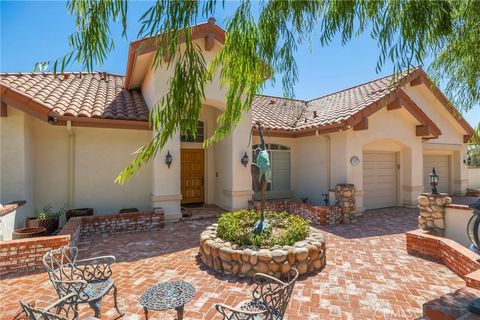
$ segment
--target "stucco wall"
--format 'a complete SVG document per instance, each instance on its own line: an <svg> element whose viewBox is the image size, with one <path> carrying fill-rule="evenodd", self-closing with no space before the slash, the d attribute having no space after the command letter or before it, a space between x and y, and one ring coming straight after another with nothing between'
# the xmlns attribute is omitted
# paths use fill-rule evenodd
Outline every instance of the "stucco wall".
<svg viewBox="0 0 480 320"><path fill-rule="evenodd" d="M399 189L398 205L413 206L416 204L416 198L422 189L423 183L423 167L422 144L421 137L416 137L415 132L415 128L418 123L404 108L391 111L387 111L385 107L369 117L369 130L355 131L351 129L345 132L345 150L347 163L346 167L347 183L353 183L357 188L356 200L357 210L359 211L363 210L363 151L398 151L400 155L399 158L400 169L398 191ZM355 156L360 157L360 163L357 167L350 164L350 157ZM340 164L338 165L336 159L332 159L332 167L343 166L343 161L339 159Z"/></svg>
<svg viewBox="0 0 480 320"><path fill-rule="evenodd" d="M151 131L73 127L73 181L69 181L68 167L69 163L69 143L67 126L54 126L30 116L14 108L8 108L8 117L2 119L1 145L2 155L1 161L2 179L1 201L5 203L14 200L27 200L27 204L18 209L16 217L16 228L23 228L25 217L34 215L36 211L50 204L56 208L93 207L98 215L116 212L121 208L134 207L144 210L150 209L151 177L151 168L148 164L124 186L113 183L117 175L133 158L132 153L149 140ZM68 190L71 182L73 192L72 203L69 203Z"/></svg>
<svg viewBox="0 0 480 320"><path fill-rule="evenodd" d="M460 209L452 207L447 207L445 215L445 237L453 240L461 244L466 247L470 247L470 241L467 234L467 228L468 222L472 215L474 211L467 209Z"/></svg>
<svg viewBox="0 0 480 320"><path fill-rule="evenodd" d="M468 188L475 189L480 189L480 168L470 168L467 170L468 180Z"/></svg>
<svg viewBox="0 0 480 320"><path fill-rule="evenodd" d="M437 139L433 139L424 143L424 148L425 152L436 152L451 155L451 160L450 169L451 173L450 190L452 194L464 194L467 187L468 180L467 173L467 167L463 162L466 157L466 144L463 143L463 135L468 134L450 113L440 102L426 85L422 85L411 87L407 85L404 90L411 98L428 116L440 129L442 133Z"/></svg>
<svg viewBox="0 0 480 320"><path fill-rule="evenodd" d="M0 203L6 203L17 200L27 200L26 204L17 210L15 221L15 227L20 228L24 227L24 221L27 216L31 215L34 209L34 201L33 178L32 169L33 163L31 146L32 134L30 126L32 119L24 113L8 105L7 110L8 117L0 118L1 126L0 138L1 156L1 163L0 167L1 173L1 183Z"/></svg>

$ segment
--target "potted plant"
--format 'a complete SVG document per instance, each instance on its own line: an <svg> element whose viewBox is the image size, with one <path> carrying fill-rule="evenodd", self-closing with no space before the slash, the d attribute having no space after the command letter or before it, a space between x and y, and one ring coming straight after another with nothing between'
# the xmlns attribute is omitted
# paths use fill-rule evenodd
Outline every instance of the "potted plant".
<svg viewBox="0 0 480 320"><path fill-rule="evenodd" d="M50 235L54 232L59 228L59 217L65 214L65 210L62 208L57 211L55 211L51 205L47 205L41 210L37 212L35 217L31 217L27 218L25 223L27 228L46 228L45 235Z"/></svg>

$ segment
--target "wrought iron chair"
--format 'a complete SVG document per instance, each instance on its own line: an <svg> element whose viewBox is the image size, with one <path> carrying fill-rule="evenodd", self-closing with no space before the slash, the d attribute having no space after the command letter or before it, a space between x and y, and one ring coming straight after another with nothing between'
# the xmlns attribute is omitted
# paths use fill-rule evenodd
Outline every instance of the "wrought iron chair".
<svg viewBox="0 0 480 320"><path fill-rule="evenodd" d="M26 317L27 318L22 317L22 319L37 320L66 320L72 318L71 314L73 310L73 319L78 319L78 313L76 309L69 302L76 297L73 293L56 301L44 309L42 310L20 300L20 304ZM88 318L89 320L93 320L98 318ZM21 319L18 316L17 319Z"/></svg>
<svg viewBox="0 0 480 320"><path fill-rule="evenodd" d="M101 299L113 289L114 303L116 310L122 316L125 314L118 308L117 293L117 288L111 278L112 273L111 266L115 261L115 256L104 256L80 260L77 260L78 250L76 247L64 248L53 250L45 254L43 258L43 262L52 283L59 297L62 298L74 293L74 296L64 302L69 303L76 310L78 304L84 303L88 303L95 312L95 317L100 318L101 314Z"/></svg>
<svg viewBox="0 0 480 320"><path fill-rule="evenodd" d="M215 305L216 310L222 315L224 320L251 319L259 319L278 320L283 319L285 312L293 292L294 286L299 274L296 269L292 269L288 277L287 283L273 277L260 273L254 275L255 286L252 292L252 299L241 302L235 307L231 307L220 304Z"/></svg>

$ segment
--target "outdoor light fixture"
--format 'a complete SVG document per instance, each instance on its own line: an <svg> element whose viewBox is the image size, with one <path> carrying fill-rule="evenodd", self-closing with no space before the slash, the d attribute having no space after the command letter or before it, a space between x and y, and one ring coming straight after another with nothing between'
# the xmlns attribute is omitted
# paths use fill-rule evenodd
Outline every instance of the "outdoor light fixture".
<svg viewBox="0 0 480 320"><path fill-rule="evenodd" d="M464 158L464 164L467 164L465 165L470 166L472 164L472 160L470 156L467 156L466 161Z"/></svg>
<svg viewBox="0 0 480 320"><path fill-rule="evenodd" d="M431 174L429 174L429 182L431 186L431 193L434 194L438 194L437 187L439 181L439 177L436 173L436 172L434 167Z"/></svg>
<svg viewBox="0 0 480 320"><path fill-rule="evenodd" d="M168 149L167 154L165 158L165 162L167 165L169 169L172 163L173 159L169 151Z"/></svg>
<svg viewBox="0 0 480 320"><path fill-rule="evenodd" d="M241 159L241 162L244 167L246 167L249 161L249 158L246 152L245 152Z"/></svg>
<svg viewBox="0 0 480 320"><path fill-rule="evenodd" d="M470 249L476 253L480 253L480 198L473 203L468 206L474 211L472 216L469 221L467 227L467 233L471 243ZM480 313L480 297L470 302L468 306L468 310L473 313L479 315Z"/></svg>
<svg viewBox="0 0 480 320"><path fill-rule="evenodd" d="M48 123L53 124L57 124L58 122L58 118L53 116L48 116Z"/></svg>

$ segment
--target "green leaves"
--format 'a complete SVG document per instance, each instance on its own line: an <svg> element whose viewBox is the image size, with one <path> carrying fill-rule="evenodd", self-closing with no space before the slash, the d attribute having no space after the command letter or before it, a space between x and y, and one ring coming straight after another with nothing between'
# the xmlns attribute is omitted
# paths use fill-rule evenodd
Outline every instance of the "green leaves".
<svg viewBox="0 0 480 320"><path fill-rule="evenodd" d="M275 245L292 245L298 241L304 240L307 236L309 232L309 222L297 215L293 214L291 215L286 212L279 213L273 212L266 212L265 215L269 222L268 226L262 233L258 234L253 233L254 225L260 218L261 214L257 211L240 210L240 211L225 213L218 219L217 235L223 240L231 242L240 246L271 247Z"/></svg>
<svg viewBox="0 0 480 320"><path fill-rule="evenodd" d="M480 101L480 1L470 0L419 1L415 0L325 1L320 0L302 1L273 0L255 3L246 0L238 2L238 7L225 22L227 34L225 44L216 57L207 65L200 49L192 39L191 28L200 18L203 22L224 4L214 0L198 1L180 1L158 0L140 18L139 38L150 37L156 48L153 68L163 67L173 71L173 75L167 85L168 89L151 111L150 120L155 132L152 141L137 152L135 160L117 177L116 182L124 183L163 147L180 128L186 134L194 134L206 87L214 75L220 75L221 84L226 90L226 110L217 120L217 130L205 142L206 147L227 136L250 108L254 96L262 90L266 77L275 82L280 76L285 97L293 97L298 74L295 54L299 47L316 40L326 47L338 36L344 44L367 31L377 41L380 51L377 66L379 71L388 60L393 63L395 73L422 63L428 57L434 58L430 71L436 81L446 82L446 92L453 104L467 111ZM121 21L124 37L127 26L127 2L118 0L71 0L66 9L76 17L77 31L68 38L72 51L53 62L53 72L62 71L74 60L80 62L90 72L95 64L102 64L115 46L109 28L112 22ZM49 63L36 64L43 71Z"/></svg>

